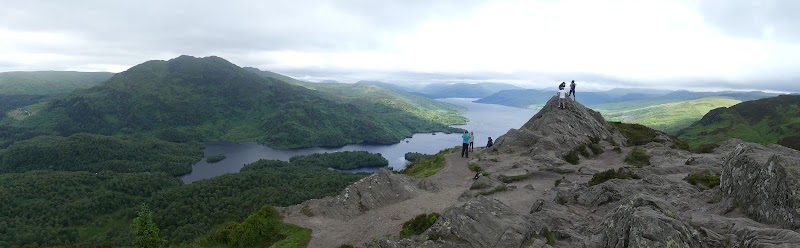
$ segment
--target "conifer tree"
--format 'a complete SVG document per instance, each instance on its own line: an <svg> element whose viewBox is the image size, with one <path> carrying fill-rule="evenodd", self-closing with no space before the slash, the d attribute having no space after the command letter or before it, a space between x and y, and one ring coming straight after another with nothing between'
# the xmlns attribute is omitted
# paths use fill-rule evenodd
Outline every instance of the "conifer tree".
<svg viewBox="0 0 800 248"><path fill-rule="evenodd" d="M152 218L152 212L146 204L142 204L142 205L137 217L133 221L131 228L132 231L136 237L133 244L133 247L142 248L155 248L162 247L164 243L164 239L161 239L158 227L155 224Z"/></svg>

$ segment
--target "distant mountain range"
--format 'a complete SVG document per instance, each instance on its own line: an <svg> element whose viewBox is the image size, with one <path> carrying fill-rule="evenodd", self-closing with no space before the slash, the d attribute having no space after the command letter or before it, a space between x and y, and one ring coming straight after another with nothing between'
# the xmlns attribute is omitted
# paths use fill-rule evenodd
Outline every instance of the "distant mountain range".
<svg viewBox="0 0 800 248"><path fill-rule="evenodd" d="M520 87L508 84L498 83L456 83L452 84L430 84L417 91L434 98L479 98L486 97L497 92L505 90L520 90Z"/></svg>

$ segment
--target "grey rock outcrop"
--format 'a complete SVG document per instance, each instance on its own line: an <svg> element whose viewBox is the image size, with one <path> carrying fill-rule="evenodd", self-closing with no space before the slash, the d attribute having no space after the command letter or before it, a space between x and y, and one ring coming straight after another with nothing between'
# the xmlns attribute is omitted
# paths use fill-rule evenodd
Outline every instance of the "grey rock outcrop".
<svg viewBox="0 0 800 248"><path fill-rule="evenodd" d="M369 210L374 209L411 198L417 194L420 189L417 186L417 181L405 175L395 174L384 168L382 168L375 173L352 184L346 188L337 196L320 199L317 204L311 204L313 212L327 216L336 218L347 219L361 214Z"/></svg>
<svg viewBox="0 0 800 248"><path fill-rule="evenodd" d="M613 135L609 130L610 126L604 119L600 113L590 109L577 102L569 100L565 110L556 108L558 103L558 97L552 97L544 107L519 129L512 129L497 139L495 145L501 153L515 153L530 156L535 160L553 163L564 163L561 156L582 144L590 144L592 139L604 139L609 138ZM623 142L619 136L616 141Z"/></svg>
<svg viewBox="0 0 800 248"><path fill-rule="evenodd" d="M721 191L724 196L732 199L734 206L738 208L744 213L757 221L780 225L784 227L795 228L800 227L800 187L800 152L795 151L781 146L773 145L766 147L757 144L741 143L727 155L723 167L721 178Z"/></svg>
<svg viewBox="0 0 800 248"><path fill-rule="evenodd" d="M622 248L627 247L702 247L696 230L678 217L675 209L667 203L652 197L642 195L635 197L627 203L620 205L604 223L602 247Z"/></svg>
<svg viewBox="0 0 800 248"><path fill-rule="evenodd" d="M524 243L531 234L531 226L523 215L515 213L513 209L497 200L480 196L473 199L460 206L445 209L437 222L419 237L397 241L385 240L380 241L376 244L371 244L370 247L487 247L509 248L523 247Z"/></svg>

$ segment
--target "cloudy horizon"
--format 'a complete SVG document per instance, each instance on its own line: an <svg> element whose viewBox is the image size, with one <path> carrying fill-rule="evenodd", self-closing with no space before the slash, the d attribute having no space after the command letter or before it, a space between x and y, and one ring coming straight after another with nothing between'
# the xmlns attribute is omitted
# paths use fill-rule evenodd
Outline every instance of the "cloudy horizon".
<svg viewBox="0 0 800 248"><path fill-rule="evenodd" d="M402 84L441 82L506 82L530 88L548 87L557 81L575 80L585 89L607 89L620 87L706 90L759 90L779 92L799 92L800 30L795 29L800 23L800 1L780 0L712 0L702 1L638 0L436 1L230 1L225 3L194 1L94 1L73 2L53 1L23 1L4 3L0 16L0 72L12 71L66 70L119 72L149 60L167 60L181 55L222 57L242 67L254 67L310 81L335 80L342 82L373 80Z"/></svg>

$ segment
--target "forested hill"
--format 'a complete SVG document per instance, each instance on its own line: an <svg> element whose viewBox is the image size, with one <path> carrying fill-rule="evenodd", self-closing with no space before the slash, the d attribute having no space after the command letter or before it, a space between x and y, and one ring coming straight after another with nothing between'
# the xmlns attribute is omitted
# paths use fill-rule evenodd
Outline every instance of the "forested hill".
<svg viewBox="0 0 800 248"><path fill-rule="evenodd" d="M334 100L320 92L288 84L280 80L259 76L218 57L197 58L189 56L183 56L167 61L148 61L116 75L101 85L84 90L79 90L50 102L38 113L22 120L10 121L12 126L50 130L62 136L84 132L110 135L137 133L153 133L163 137L214 139L237 141L256 141L277 148L290 148L320 146L338 146L350 143L394 143L414 132L444 131L448 128L443 124L424 119L391 106L381 106L371 111L347 102Z"/></svg>
<svg viewBox="0 0 800 248"><path fill-rule="evenodd" d="M355 84L335 83L308 83L283 75L267 71L262 71L255 68L245 68L264 77L280 80L291 84L298 85L317 91L330 100L355 105L367 112L379 112L385 114L395 113L401 115L411 114L422 119L445 125L456 125L465 124L467 120L459 114L467 110L464 107L439 101L428 97L398 89L389 88L390 84L363 81Z"/></svg>
<svg viewBox="0 0 800 248"><path fill-rule="evenodd" d="M32 71L30 72L4 72L0 73L0 95L45 95L70 92L76 89L82 89L91 87L99 84L113 76L115 74L108 72L84 72L62 71Z"/></svg>
<svg viewBox="0 0 800 248"><path fill-rule="evenodd" d="M800 102L800 95L783 95L775 97L743 102L727 108L720 108L712 110L701 119L679 133L680 138L695 146L717 144L730 138L737 138L747 141L766 144L773 143L780 143L784 145L793 145L785 142L800 140Z"/></svg>

